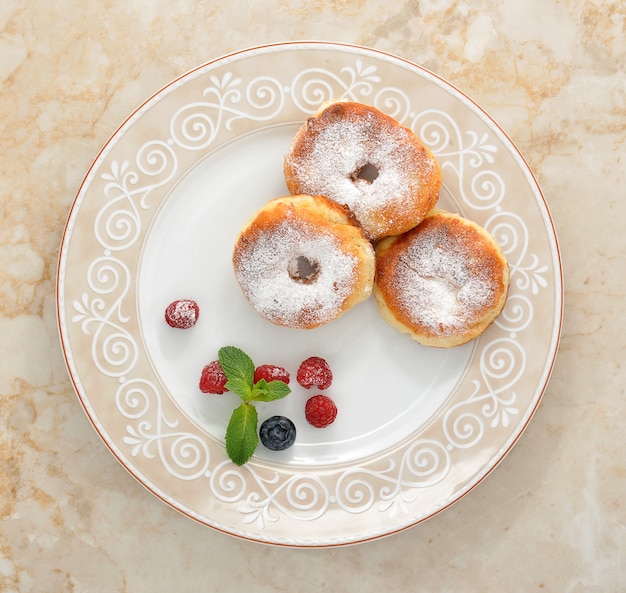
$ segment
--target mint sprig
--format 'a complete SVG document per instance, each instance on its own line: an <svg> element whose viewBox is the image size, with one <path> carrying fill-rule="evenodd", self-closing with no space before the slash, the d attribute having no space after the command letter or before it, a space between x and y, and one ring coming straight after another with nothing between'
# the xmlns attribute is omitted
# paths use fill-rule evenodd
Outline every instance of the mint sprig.
<svg viewBox="0 0 626 593"><path fill-rule="evenodd" d="M251 395L251 401L257 401L268 402L284 398L292 391L287 384L282 381L276 380L268 382L264 379L260 379L253 387Z"/></svg>
<svg viewBox="0 0 626 593"><path fill-rule="evenodd" d="M254 383L254 375L255 365L251 358L239 348L232 346L224 346L218 352L218 359L227 378L226 388L239 396L242 402L233 412L228 424L225 437L227 454L235 464L241 466L249 460L258 446L258 436L257 432L258 416L254 403L274 401L285 397L292 391L287 384L278 380L267 382L264 378Z"/></svg>
<svg viewBox="0 0 626 593"><path fill-rule="evenodd" d="M226 450L229 457L234 463L240 466L246 463L255 451L258 444L257 428L258 420L258 416L257 411L254 405L250 403L241 403L233 412L227 427L226 436Z"/></svg>
<svg viewBox="0 0 626 593"><path fill-rule="evenodd" d="M218 358L221 366L228 380L225 387L240 396L243 401L249 401L252 391L255 366L251 358L239 348L232 346L221 347L218 353Z"/></svg>

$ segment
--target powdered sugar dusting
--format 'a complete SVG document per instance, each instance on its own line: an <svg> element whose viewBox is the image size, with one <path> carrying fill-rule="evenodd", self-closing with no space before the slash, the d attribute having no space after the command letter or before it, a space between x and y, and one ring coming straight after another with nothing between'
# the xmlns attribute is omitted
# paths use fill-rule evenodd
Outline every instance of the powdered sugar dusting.
<svg viewBox="0 0 626 593"><path fill-rule="evenodd" d="M436 164L416 148L416 140L409 131L391 121L381 119L376 112L368 111L358 118L348 114L343 118L309 119L302 149L296 157L292 148L286 156L286 162L299 183L298 192L314 195L323 195L350 208L370 237L384 236L397 222L389 213L393 212L396 219L400 219L415 210L419 183L416 172L429 176ZM377 177L371 182L357 177L358 171L369 164L377 170Z"/></svg>
<svg viewBox="0 0 626 593"><path fill-rule="evenodd" d="M350 296L356 284L358 259L342 250L338 239L332 234L314 225L291 218L270 229L261 232L254 240L247 243L237 257L235 264L236 277L245 295L260 315L274 323L291 327L308 327L325 323L337 317L341 312L344 301ZM306 282L293 278L290 272L293 260L299 257L303 257L319 266L313 282Z"/></svg>
<svg viewBox="0 0 626 593"><path fill-rule="evenodd" d="M471 258L461 236L453 233L448 234L446 230L436 226L420 229L399 261L393 283L395 290L402 294L402 308L413 323L443 336L460 331L472 325L486 309L495 305L499 284L487 262L482 263Z"/></svg>

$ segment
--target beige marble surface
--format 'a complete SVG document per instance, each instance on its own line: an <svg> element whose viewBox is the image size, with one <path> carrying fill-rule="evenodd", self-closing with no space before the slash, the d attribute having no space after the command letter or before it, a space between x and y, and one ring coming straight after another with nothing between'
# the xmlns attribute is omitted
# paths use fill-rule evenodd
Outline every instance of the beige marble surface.
<svg viewBox="0 0 626 593"><path fill-rule="evenodd" d="M241 2L186 0L2 0L0 7L0 155L2 224L0 228L0 590L7 593L52 592L286 591L615 592L626 590L626 475L625 335L626 103L626 8L621 0L403 0L248 0ZM98 438L72 390L57 338L54 289L58 248L65 220L84 173L104 142L131 110L167 82L202 62L242 47L293 39L317 39L350 42L386 50L426 66L464 90L502 125L528 160L542 186L559 235L565 272L564 327L559 357L542 404L520 442L488 479L442 515L394 536L359 546L324 550L289 550L240 541L195 523L158 501L121 467Z"/></svg>

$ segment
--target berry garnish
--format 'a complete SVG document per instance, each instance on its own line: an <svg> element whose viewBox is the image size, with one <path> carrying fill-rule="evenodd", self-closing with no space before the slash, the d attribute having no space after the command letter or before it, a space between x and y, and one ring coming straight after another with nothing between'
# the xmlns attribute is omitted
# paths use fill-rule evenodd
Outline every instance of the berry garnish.
<svg viewBox="0 0 626 593"><path fill-rule="evenodd" d="M206 365L202 370L199 386L200 390L204 393L218 394L222 394L229 390L226 388L227 378L219 361L215 360Z"/></svg>
<svg viewBox="0 0 626 593"><path fill-rule="evenodd" d="M257 448L259 437L257 433L258 417L255 402L269 402L283 398L292 391L283 381L275 380L267 381L264 377L255 382L254 376L255 366L251 358L244 352L238 348L231 346L221 347L218 353L219 362L227 378L225 388L239 396L242 402L238 407L234 409L227 427L225 437L226 450L229 457L235 464L240 466L246 463Z"/></svg>
<svg viewBox="0 0 626 593"><path fill-rule="evenodd" d="M296 436L296 429L294 423L289 419L283 416L276 415L269 418L262 423L259 434L261 442L267 449L274 451L281 451L290 447L294 444Z"/></svg>
<svg viewBox="0 0 626 593"><path fill-rule="evenodd" d="M165 319L169 326L180 329L186 329L194 326L198 320L199 314L199 307L197 303L190 299L180 299L174 301L168 305L165 311Z"/></svg>
<svg viewBox="0 0 626 593"><path fill-rule="evenodd" d="M297 372L297 382L303 387L307 389L314 387L321 389L327 389L332 384L333 375L328 363L322 358L313 356L302 362Z"/></svg>
<svg viewBox="0 0 626 593"><path fill-rule="evenodd" d="M307 421L313 426L319 428L323 428L333 423L337 415L337 408L332 399L324 395L317 395L308 399L305 406L305 416Z"/></svg>
<svg viewBox="0 0 626 593"><path fill-rule="evenodd" d="M277 380L289 384L290 379L290 375L284 368L273 365L261 365L256 368L254 372L254 381L255 383L264 378L268 383L274 380Z"/></svg>

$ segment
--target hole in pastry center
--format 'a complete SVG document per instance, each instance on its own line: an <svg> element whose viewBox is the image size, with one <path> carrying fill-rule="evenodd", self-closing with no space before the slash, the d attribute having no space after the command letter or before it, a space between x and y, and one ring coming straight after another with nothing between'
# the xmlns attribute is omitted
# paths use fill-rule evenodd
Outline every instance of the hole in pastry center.
<svg viewBox="0 0 626 593"><path fill-rule="evenodd" d="M297 281L309 284L315 281L320 272L319 264L315 261L311 260L304 256L296 256L288 263L288 273L291 278Z"/></svg>
<svg viewBox="0 0 626 593"><path fill-rule="evenodd" d="M365 165L355 171L351 176L353 181L359 180L359 179L371 184L378 176L379 172L378 168L374 165L370 163L366 163Z"/></svg>

